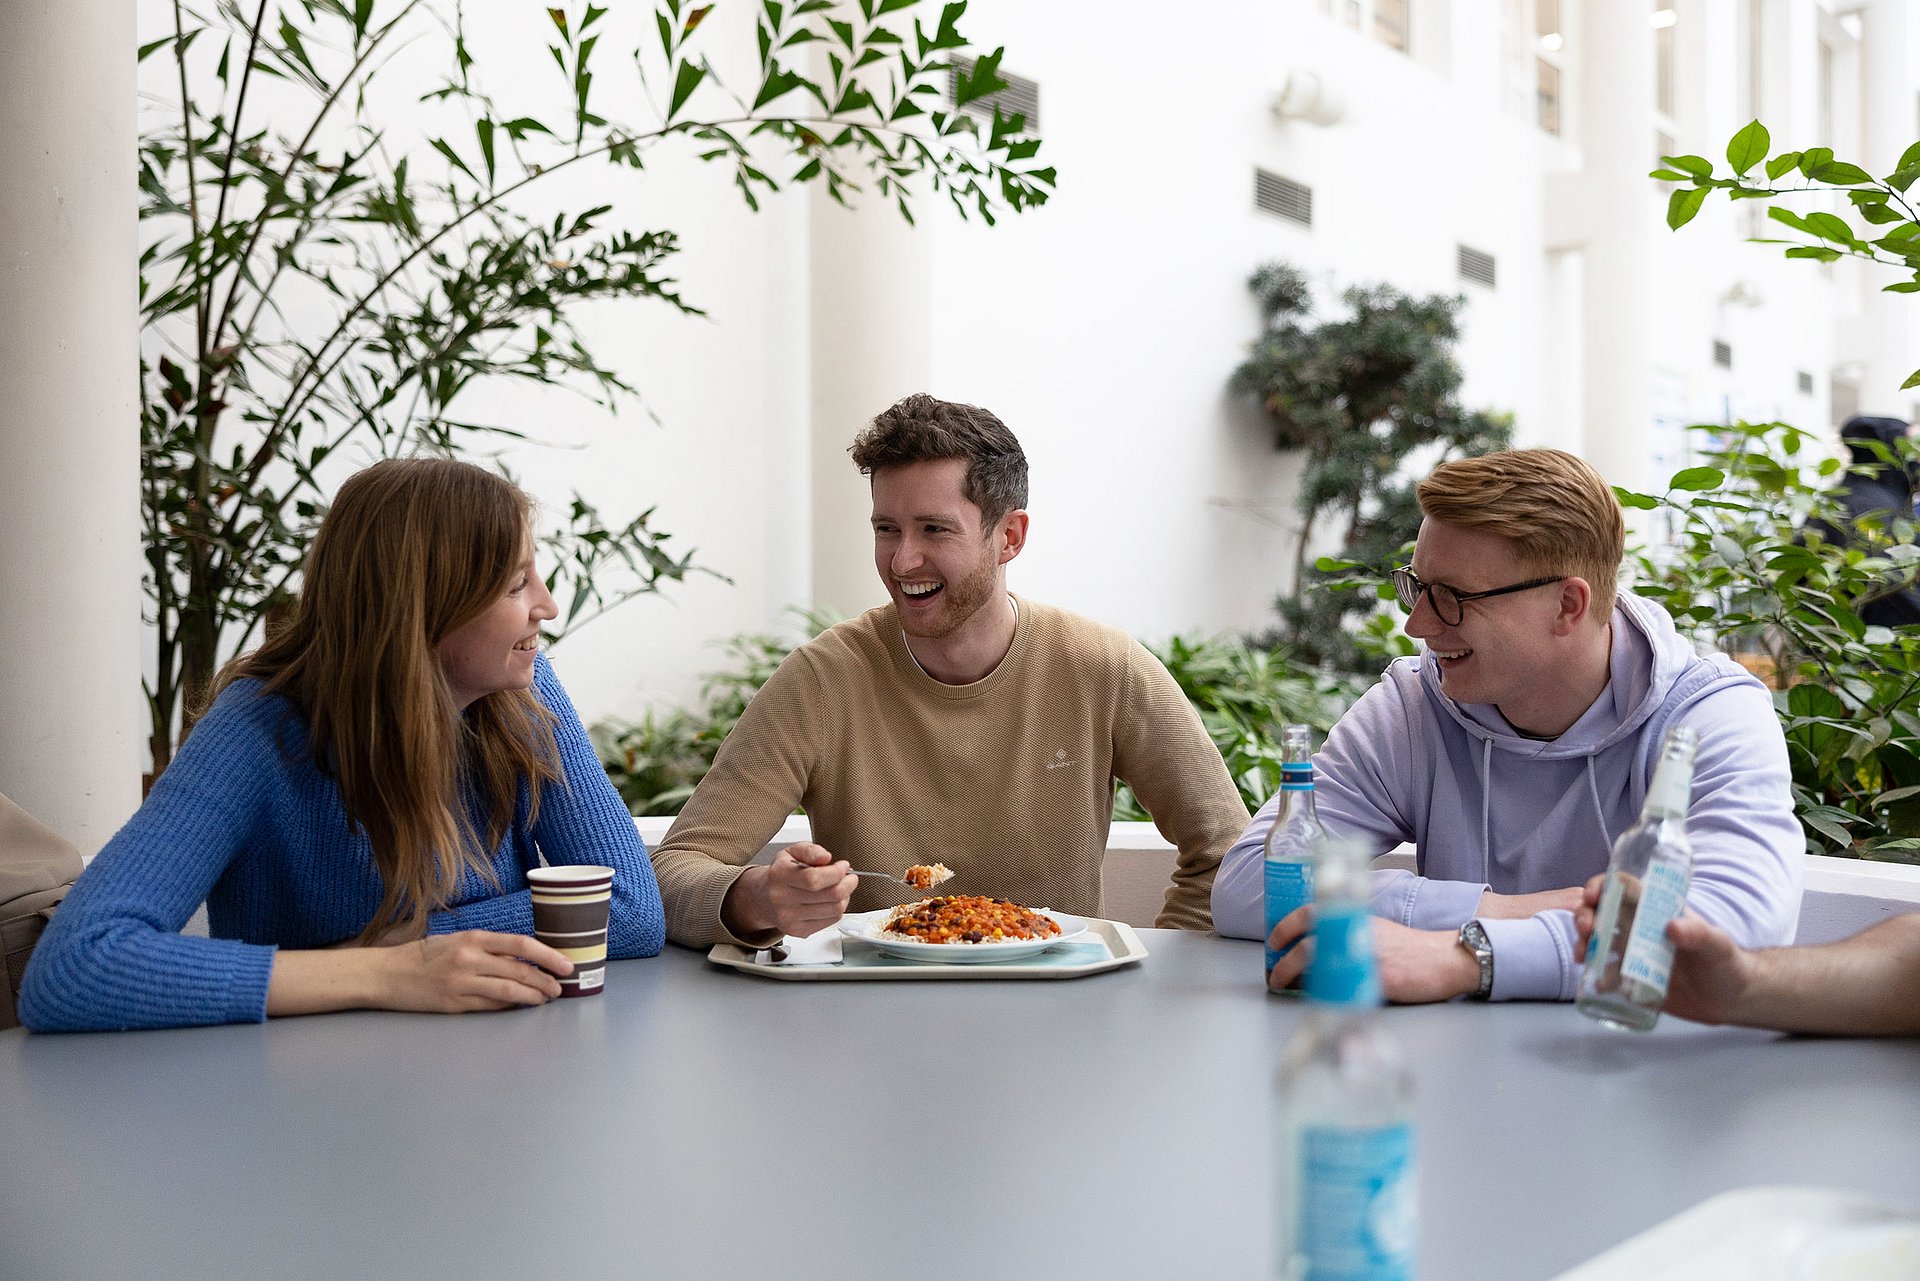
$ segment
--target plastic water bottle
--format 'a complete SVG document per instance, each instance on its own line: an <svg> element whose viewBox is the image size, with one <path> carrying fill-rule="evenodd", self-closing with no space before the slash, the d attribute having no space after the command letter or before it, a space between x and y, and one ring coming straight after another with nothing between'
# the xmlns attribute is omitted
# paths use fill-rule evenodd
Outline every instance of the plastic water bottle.
<svg viewBox="0 0 1920 1281"><path fill-rule="evenodd" d="M1690 795L1697 736L1690 728L1676 727L1667 734L1639 820L1614 845L1576 995L1576 1005L1584 1014L1609 1025L1637 1031L1651 1030L1657 1023L1667 992L1674 951L1665 927L1684 910L1691 872L1691 848L1685 832L1685 815Z"/></svg>
<svg viewBox="0 0 1920 1281"><path fill-rule="evenodd" d="M1313 856L1327 835L1318 818L1315 804L1310 727L1303 725L1285 725L1282 736L1283 757L1280 802L1264 843L1264 886L1266 935L1268 939L1279 920L1298 908L1313 901ZM1265 953L1265 970L1269 973L1282 954L1268 947Z"/></svg>
<svg viewBox="0 0 1920 1281"><path fill-rule="evenodd" d="M1307 1023L1288 1045L1277 1078L1277 1244L1274 1275L1288 1281L1405 1281L1413 1276L1418 1232L1418 1203L1411 1079L1394 1041L1378 1023L1382 993L1373 946L1368 900L1369 862L1366 849L1355 842L1327 841L1318 862L1314 953L1306 975Z"/></svg>

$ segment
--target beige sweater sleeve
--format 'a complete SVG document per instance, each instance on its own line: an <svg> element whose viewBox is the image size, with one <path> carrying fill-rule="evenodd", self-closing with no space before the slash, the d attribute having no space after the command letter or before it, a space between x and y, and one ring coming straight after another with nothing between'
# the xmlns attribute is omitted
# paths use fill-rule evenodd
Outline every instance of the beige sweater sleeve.
<svg viewBox="0 0 1920 1281"><path fill-rule="evenodd" d="M676 944L704 948L721 941L761 948L779 940L777 932L753 938L736 938L721 923L721 904L737 878L800 804L822 744L817 740L821 689L804 656L791 655L751 701L722 746L713 765L651 856L665 909L668 938Z"/></svg>
<svg viewBox="0 0 1920 1281"><path fill-rule="evenodd" d="M1222 857L1249 823L1249 815L1221 757L1196 712L1162 664L1136 642L1130 648L1120 722L1115 727L1114 773L1132 788L1162 835L1177 848L1177 866L1155 927L1211 930L1210 888Z"/></svg>

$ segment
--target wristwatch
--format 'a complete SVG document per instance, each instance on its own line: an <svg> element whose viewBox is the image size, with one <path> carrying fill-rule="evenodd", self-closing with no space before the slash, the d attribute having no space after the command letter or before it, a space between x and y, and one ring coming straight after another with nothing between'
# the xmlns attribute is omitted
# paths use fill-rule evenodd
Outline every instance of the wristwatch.
<svg viewBox="0 0 1920 1281"><path fill-rule="evenodd" d="M1487 1000L1493 987L1494 967L1494 955L1491 943L1483 927L1476 918L1461 925L1456 941L1472 955L1479 969L1479 980L1477 988L1470 996L1473 1000Z"/></svg>

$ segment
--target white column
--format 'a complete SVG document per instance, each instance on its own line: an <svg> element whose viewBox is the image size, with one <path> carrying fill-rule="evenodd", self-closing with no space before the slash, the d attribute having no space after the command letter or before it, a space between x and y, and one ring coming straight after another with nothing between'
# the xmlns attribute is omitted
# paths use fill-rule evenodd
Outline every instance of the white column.
<svg viewBox="0 0 1920 1281"><path fill-rule="evenodd" d="M1651 483L1651 301L1652 237L1666 232L1648 173L1654 162L1653 61L1649 0L1584 0L1578 29L1577 136L1582 155L1587 236L1583 263L1581 453L1611 482L1644 491Z"/></svg>
<svg viewBox="0 0 1920 1281"><path fill-rule="evenodd" d="M906 395L927 390L931 372L931 259L927 235L901 218L892 204L865 193L854 210L844 209L818 189L813 193L811 250L812 420L812 578L814 603L850 614L885 600L873 566L869 488L846 452L853 439L874 415ZM941 216L931 196L920 205L928 216Z"/></svg>
<svg viewBox="0 0 1920 1281"><path fill-rule="evenodd" d="M1917 23L1909 0L1872 0L1865 9L1861 48L1862 76L1862 166L1877 177L1889 173L1904 149L1920 139L1920 122L1916 121L1916 92L1920 79L1915 68ZM1863 286L1860 322L1856 328L1864 371L1860 386L1860 409L1862 413L1920 418L1920 389L1899 390L1901 383L1920 366L1920 328L1912 319L1920 303L1915 295L1883 293L1882 287L1906 277L1892 269L1868 265L1861 275Z"/></svg>
<svg viewBox="0 0 1920 1281"><path fill-rule="evenodd" d="M135 5L88 6L84 15L62 0L6 0L0 9L0 313L0 652L8 656L0 687L0 791L91 855L139 804L144 765L140 679L141 555L139 501Z"/></svg>
<svg viewBox="0 0 1920 1281"><path fill-rule="evenodd" d="M1583 167L1587 236L1582 273L1582 452L1609 481L1642 490L1652 482L1649 466L1651 413L1650 270L1658 209L1647 177L1654 149L1651 0L1587 0L1581 7L1576 115Z"/></svg>

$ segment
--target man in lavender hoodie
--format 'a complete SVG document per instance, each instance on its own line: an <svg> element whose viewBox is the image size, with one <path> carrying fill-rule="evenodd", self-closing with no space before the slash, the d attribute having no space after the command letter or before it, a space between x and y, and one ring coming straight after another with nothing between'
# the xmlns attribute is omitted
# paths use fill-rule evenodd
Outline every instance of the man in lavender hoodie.
<svg viewBox="0 0 1920 1281"><path fill-rule="evenodd" d="M1637 818L1663 737L1675 724L1693 727L1699 739L1687 826L1694 851L1691 911L1748 949L1792 942L1801 898L1804 842L1793 812L1786 745L1765 686L1722 655L1697 656L1660 607L1615 589L1625 536L1618 502L1598 472L1569 453L1535 448L1445 463L1417 487L1424 518L1411 565L1394 576L1422 654L1396 661L1332 730L1314 761L1318 814L1332 834L1365 840L1377 853L1411 841L1418 871L1376 870L1372 898L1382 978L1390 1000L1572 999L1579 967L1574 918L1583 883L1606 868L1612 844ZM1262 849L1278 800L1264 806L1221 864L1211 895L1215 927L1223 935L1257 938L1264 932ZM1304 946L1283 956L1269 977L1276 989L1295 981L1305 965ZM1307 932L1309 908L1282 920L1270 945L1282 949Z"/></svg>

